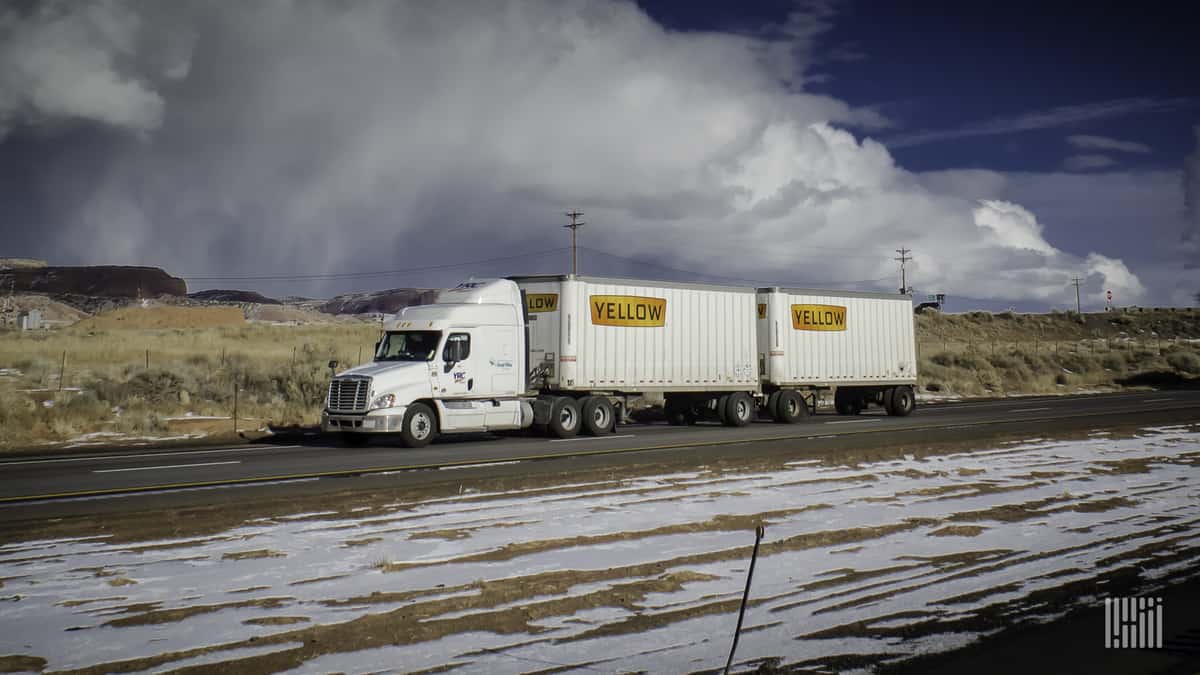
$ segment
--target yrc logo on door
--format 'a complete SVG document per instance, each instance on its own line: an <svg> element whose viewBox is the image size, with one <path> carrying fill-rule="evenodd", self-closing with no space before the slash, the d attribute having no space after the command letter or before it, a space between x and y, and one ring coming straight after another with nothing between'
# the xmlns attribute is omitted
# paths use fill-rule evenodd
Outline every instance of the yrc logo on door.
<svg viewBox="0 0 1200 675"><path fill-rule="evenodd" d="M847 312L846 307L831 305L807 304L793 304L791 310L793 329L808 331L846 331Z"/></svg>
<svg viewBox="0 0 1200 675"><path fill-rule="evenodd" d="M558 309L558 293L527 293L526 298L527 308L530 313L552 312Z"/></svg>
<svg viewBox="0 0 1200 675"><path fill-rule="evenodd" d="M592 323L596 325L635 327L661 327L665 325L666 299L634 296L602 295L591 295L589 299Z"/></svg>

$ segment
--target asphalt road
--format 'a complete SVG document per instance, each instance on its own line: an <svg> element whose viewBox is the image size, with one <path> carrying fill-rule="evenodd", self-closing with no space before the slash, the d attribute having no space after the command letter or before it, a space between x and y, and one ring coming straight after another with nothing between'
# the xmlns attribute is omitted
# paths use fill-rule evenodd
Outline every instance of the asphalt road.
<svg viewBox="0 0 1200 675"><path fill-rule="evenodd" d="M242 446L195 449L140 448L114 453L16 458L0 462L0 505L54 499L133 494L216 486L245 485L457 467L481 469L537 460L590 457L610 462L631 462L630 454L692 451L744 452L747 444L858 442L878 443L901 438L987 435L1000 428L1019 427L1032 435L1053 432L1066 423L1120 424L1140 418L1185 421L1200 419L1200 390L1174 390L1079 397L1041 397L920 406L911 417L895 419L875 410L853 418L821 413L802 424L786 426L762 421L739 429L703 424L687 428L656 424L621 426L615 435L554 440L526 435L481 435L445 439L419 451L386 444L388 439L377 439L365 448L342 447L320 436Z"/></svg>

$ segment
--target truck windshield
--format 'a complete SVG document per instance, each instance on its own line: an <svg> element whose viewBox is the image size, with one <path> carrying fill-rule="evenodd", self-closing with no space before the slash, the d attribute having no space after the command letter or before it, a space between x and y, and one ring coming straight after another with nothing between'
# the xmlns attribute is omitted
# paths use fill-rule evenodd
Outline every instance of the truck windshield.
<svg viewBox="0 0 1200 675"><path fill-rule="evenodd" d="M401 332L388 332L380 342L375 357L375 361L428 361L432 360L436 352L440 339L441 331L405 331Z"/></svg>

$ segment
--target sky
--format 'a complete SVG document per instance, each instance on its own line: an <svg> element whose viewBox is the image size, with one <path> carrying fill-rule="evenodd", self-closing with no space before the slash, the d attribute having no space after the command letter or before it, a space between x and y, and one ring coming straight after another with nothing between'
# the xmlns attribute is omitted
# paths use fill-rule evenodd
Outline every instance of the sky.
<svg viewBox="0 0 1200 675"><path fill-rule="evenodd" d="M1084 309L1101 309L1111 289L1115 305L1192 306L1200 286L1200 92L1192 65L1200 57L1188 4L959 3L609 1L605 0L448 2L270 0L256 3L132 0L22 1L0 4L0 256L37 257L55 264L155 265L188 279L190 289L239 288L312 297L392 287L451 285L466 277L570 271L566 210L582 210L580 273L723 283L898 291L897 248L910 249L905 278L916 294L946 292L951 310L1074 308L1076 277Z"/></svg>

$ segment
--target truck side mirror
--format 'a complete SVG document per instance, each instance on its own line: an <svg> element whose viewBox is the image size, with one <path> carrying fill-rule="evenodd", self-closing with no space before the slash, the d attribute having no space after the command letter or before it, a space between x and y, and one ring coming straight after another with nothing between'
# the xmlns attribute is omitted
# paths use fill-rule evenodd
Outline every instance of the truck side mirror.
<svg viewBox="0 0 1200 675"><path fill-rule="evenodd" d="M447 361L444 366L444 373L450 373L456 364L456 362L452 361Z"/></svg>

